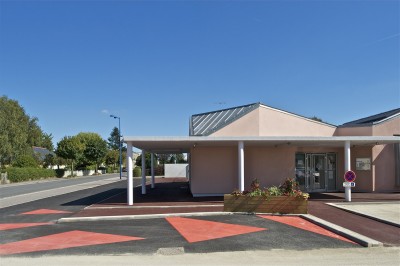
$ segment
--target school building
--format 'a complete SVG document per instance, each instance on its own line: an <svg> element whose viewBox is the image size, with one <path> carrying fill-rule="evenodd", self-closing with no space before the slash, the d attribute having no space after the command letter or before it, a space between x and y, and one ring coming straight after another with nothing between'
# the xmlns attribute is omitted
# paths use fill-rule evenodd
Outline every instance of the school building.
<svg viewBox="0 0 400 266"><path fill-rule="evenodd" d="M337 126L315 120L259 103L246 105L194 115L190 117L189 136L173 137L137 137L133 136L123 137L128 147L127 159L128 177L128 203L133 204L132 169L132 147L154 154L165 153L188 153L189 170L188 175L191 191L194 197L222 195L230 193L235 189L246 190L255 177L259 180L262 187L278 185L287 177L295 177L304 192L331 192L343 190L343 175L349 169L356 173L356 186L351 190L362 192L389 192L400 191L400 108L353 121ZM142 176L142 193L146 193L145 176ZM151 185L154 186L154 174Z"/></svg>

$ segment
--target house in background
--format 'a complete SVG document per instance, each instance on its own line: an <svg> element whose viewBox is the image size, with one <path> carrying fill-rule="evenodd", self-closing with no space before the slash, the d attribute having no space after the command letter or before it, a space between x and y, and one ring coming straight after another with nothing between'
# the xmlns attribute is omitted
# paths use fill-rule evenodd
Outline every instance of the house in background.
<svg viewBox="0 0 400 266"><path fill-rule="evenodd" d="M43 161L46 157L48 154L55 155L55 153L51 151L50 151L47 149L46 148L33 146L32 148L35 155Z"/></svg>
<svg viewBox="0 0 400 266"><path fill-rule="evenodd" d="M350 122L338 127L327 123L318 121L259 103L242 106L194 115L190 119L189 131L190 135L186 137L125 137L124 141L128 144L128 157L132 146L152 153L175 152L185 152L189 154L190 175L189 179L191 191L194 196L203 196L220 195L232 192L235 188L242 190L249 187L252 180L257 178L263 186L279 185L286 177L295 177L304 191L313 192L343 191L342 183L345 171L352 169L357 175L355 191L398 191L400 187L399 164L400 122L400 109L398 109Z"/></svg>

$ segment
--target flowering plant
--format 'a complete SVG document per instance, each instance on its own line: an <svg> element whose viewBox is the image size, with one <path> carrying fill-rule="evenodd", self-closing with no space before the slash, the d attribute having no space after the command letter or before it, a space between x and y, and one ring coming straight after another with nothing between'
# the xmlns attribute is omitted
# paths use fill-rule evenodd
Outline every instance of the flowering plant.
<svg viewBox="0 0 400 266"><path fill-rule="evenodd" d="M236 196L241 196L245 195L251 197L258 196L262 196L266 198L270 196L288 196L307 199L309 198L309 193L304 193L299 189L299 185L297 181L293 178L287 178L279 187L273 186L268 188L260 189L260 183L258 179L253 179L249 191L241 191L236 189L230 194Z"/></svg>

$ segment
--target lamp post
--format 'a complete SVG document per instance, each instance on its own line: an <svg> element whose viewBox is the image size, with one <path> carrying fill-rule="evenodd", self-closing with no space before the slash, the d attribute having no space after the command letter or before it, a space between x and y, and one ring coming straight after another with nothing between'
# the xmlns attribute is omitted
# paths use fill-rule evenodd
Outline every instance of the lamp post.
<svg viewBox="0 0 400 266"><path fill-rule="evenodd" d="M109 116L115 119L118 119L119 121L119 129L118 127L119 133L119 159L120 179L122 179L122 159L121 142L121 136L120 121L120 117L114 116L115 115L111 115Z"/></svg>

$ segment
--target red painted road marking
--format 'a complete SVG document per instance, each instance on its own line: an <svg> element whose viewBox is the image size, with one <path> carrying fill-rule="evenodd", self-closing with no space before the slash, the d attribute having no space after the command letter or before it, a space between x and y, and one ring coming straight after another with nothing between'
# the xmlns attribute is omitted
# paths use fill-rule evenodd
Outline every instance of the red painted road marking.
<svg viewBox="0 0 400 266"><path fill-rule="evenodd" d="M260 217L278 222L304 230L327 236L333 238L355 244L358 244L348 239L343 237L323 228L303 219L303 218L299 217L287 216L279 216L261 215L257 215Z"/></svg>
<svg viewBox="0 0 400 266"><path fill-rule="evenodd" d="M19 214L22 215L34 215L51 214L58 214L69 213L73 213L69 211L52 210L50 209L39 209L32 211Z"/></svg>
<svg viewBox="0 0 400 266"><path fill-rule="evenodd" d="M229 224L218 222L200 220L188 218L176 217L169 217L165 219L190 243L203 241L233 236L255 232L267 230L266 228L260 228L248 226Z"/></svg>
<svg viewBox="0 0 400 266"><path fill-rule="evenodd" d="M50 222L46 222L44 223L20 223L4 224L0 224L0 230L5 230L16 229L20 228L31 227L44 225L48 225L55 224Z"/></svg>
<svg viewBox="0 0 400 266"><path fill-rule="evenodd" d="M77 231L72 231L24 240L0 245L0 255L6 255L30 252L53 250L84 246L115 243L118 242L122 242L138 240L145 239L143 238L127 236L97 233L81 231L75 230Z"/></svg>

